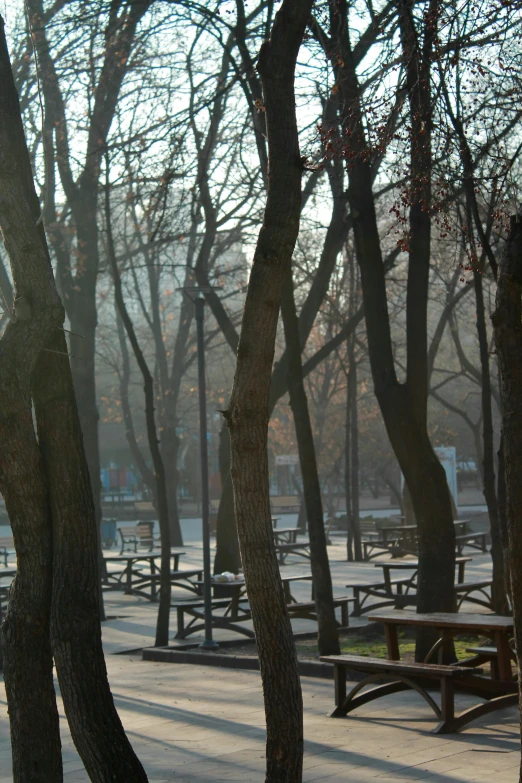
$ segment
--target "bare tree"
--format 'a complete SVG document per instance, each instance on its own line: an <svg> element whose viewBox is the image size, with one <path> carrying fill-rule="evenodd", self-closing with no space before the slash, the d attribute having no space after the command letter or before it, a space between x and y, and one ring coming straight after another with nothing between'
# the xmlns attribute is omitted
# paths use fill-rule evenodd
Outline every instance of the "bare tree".
<svg viewBox="0 0 522 783"><path fill-rule="evenodd" d="M236 516L243 565L258 647L267 721L266 783L301 782L303 747L302 700L295 649L273 541L269 492L267 445L269 395L277 324L284 282L288 278L292 256L299 228L302 168L295 111L294 81L296 61L312 5L312 0L284 0L274 19L270 38L261 48L257 66L262 80L268 147L268 183L265 213L253 260L238 348L236 371L230 402L225 415L230 432L231 448L231 468Z"/></svg>
<svg viewBox="0 0 522 783"><path fill-rule="evenodd" d="M12 271L14 291L13 317L1 338L2 384L2 453L0 457L0 481L15 539L18 567L2 632L5 655L5 676L11 726L15 781L62 781L58 720L51 667L54 659L71 734L91 780L101 783L148 780L132 749L116 712L108 683L101 641L97 571L97 530L93 500L63 328L64 311L56 288L37 199L4 32L0 19L0 175L1 181L0 224Z"/></svg>

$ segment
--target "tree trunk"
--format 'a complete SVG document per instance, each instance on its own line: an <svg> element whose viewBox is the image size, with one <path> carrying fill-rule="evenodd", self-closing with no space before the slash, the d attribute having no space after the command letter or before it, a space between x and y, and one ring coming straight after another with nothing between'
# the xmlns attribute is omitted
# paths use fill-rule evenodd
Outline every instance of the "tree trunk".
<svg viewBox="0 0 522 783"><path fill-rule="evenodd" d="M517 657L519 688L522 681L522 563L522 454L521 444L522 422L522 215L512 216L509 234L499 268L496 299L496 309L492 317L500 372L502 407L502 442L505 480L510 572ZM522 782L522 765L519 776Z"/></svg>
<svg viewBox="0 0 522 783"><path fill-rule="evenodd" d="M505 477L503 438L501 434L498 456L498 488L497 492L499 529L503 555L506 586L507 593L512 602L512 595L510 573L509 568L509 539L507 517L507 507Z"/></svg>
<svg viewBox="0 0 522 783"><path fill-rule="evenodd" d="M282 303L282 313L288 361L288 382L290 401L296 434L303 486L303 492L308 522L312 574L318 622L318 647L321 655L331 655L340 654L340 648L333 602L333 590L327 548L322 500L313 435L305 389L303 383L299 327L294 297L291 270L283 286Z"/></svg>
<svg viewBox="0 0 522 783"><path fill-rule="evenodd" d="M352 407L351 396L353 391L348 372L347 377L347 388L345 418L345 467L344 476L345 496L347 535L347 561L351 563L354 559L353 546L352 509L352 489L351 468L352 452L351 443Z"/></svg>
<svg viewBox="0 0 522 783"><path fill-rule="evenodd" d="M176 419L174 416L174 421L164 422L161 431L161 452L165 471L170 537L171 546L182 547L183 543L179 513L178 504L178 480L179 478L178 467L179 438L176 432L175 423Z"/></svg>
<svg viewBox="0 0 522 783"><path fill-rule="evenodd" d="M455 536L449 492L444 471L433 450L427 434L428 359L427 352L427 308L430 264L430 218L428 206L431 202L431 118L430 71L437 16L432 2L424 22L424 41L419 40L415 29L411 3L407 0L399 4L398 12L410 107L411 170L408 250L409 254L406 313L407 364L406 383L400 384L396 375L387 300L386 280L372 186L371 168L360 99L360 90L350 38L346 0L339 0L331 22L336 44L328 53L337 77L341 99L343 127L350 130L349 143L350 155L348 197L353 222L355 250L360 270L371 368L375 391L391 443L411 494L419 531L418 611L451 611L455 610L454 579ZM434 640L434 633L422 630L417 637L416 658L423 661Z"/></svg>
<svg viewBox="0 0 522 783"><path fill-rule="evenodd" d="M494 611L498 614L509 615L511 612L506 592L506 582L504 570L504 560L502 547L495 480L493 415L492 410L491 382L489 356L489 349L486 326L482 278L481 272L474 270L474 284L476 301L477 329L479 344L482 376L481 397L483 425L483 490L488 510L492 545L491 552L493 569L492 578L492 603Z"/></svg>
<svg viewBox="0 0 522 783"><path fill-rule="evenodd" d="M222 485L216 528L216 550L214 564L214 573L217 574L226 571L237 574L241 566L239 547L234 509L234 503L232 483L230 475L230 438L228 430L225 424L220 433L219 448L219 466Z"/></svg>
<svg viewBox="0 0 522 783"><path fill-rule="evenodd" d="M8 703L11 735L13 778L16 783L60 783L63 778L58 714L53 679L53 665L49 633L49 625L52 583L52 527L47 490L38 446L34 432L29 388L21 389L16 380L24 359L18 355L13 363L6 352L4 336L0 358L0 405L2 412L0 423L0 489L5 501L17 552L17 573L11 589L7 614L2 627L2 642L4 657L4 678ZM5 64L0 52L0 72L3 84ZM0 205L0 223L4 227L3 210ZM4 239L8 246L9 238L4 229ZM1 185L5 186L5 176L0 176ZM4 102L0 95L0 106L2 113Z"/></svg>
<svg viewBox="0 0 522 783"><path fill-rule="evenodd" d="M106 674L99 615L99 581L97 577L97 530L93 500L76 406L63 326L64 312L57 293L43 227L38 225L39 207L2 25L0 40L1 97L0 126L0 151L1 193L9 193L9 199L0 201L0 224L10 258L15 290L15 322L9 325L2 338L1 356L7 361L18 340L25 348L12 373L13 384L19 383L18 409L22 411L25 442L16 444L19 457L33 473L26 486L32 488L31 508L25 508L27 488L19 479L25 475L10 476L8 494L13 493L15 516L23 511L23 525L13 524L19 565L14 591L15 601L3 631L7 643L6 656L7 692L11 693L10 716L15 728L13 741L23 738L27 721L36 721L27 759L19 759L19 748L13 749L20 781L61 781L56 705L52 706L52 689L49 638L72 736L91 780L100 783L148 780L129 743L115 710ZM26 685L19 690L19 667L23 663L33 633L40 637L34 665L29 664L23 673ZM36 461L31 405L28 389L30 377L41 461ZM21 622L30 623L19 661L13 645L20 641ZM38 598L41 614L30 621L35 608L32 590L41 588L43 594ZM16 508L16 493L23 488L24 508ZM51 743L44 754L39 746L42 736ZM32 674L43 679L30 693ZM6 432L2 451L9 454L9 436ZM51 588L51 607L41 605ZM32 761L42 764L40 768L22 769ZM52 548L52 588L49 578L51 544ZM18 614L20 607L30 613L22 619ZM36 579L36 585L25 584L27 577ZM27 566L34 568L34 574L27 573ZM33 705L39 714L32 714Z"/></svg>
<svg viewBox="0 0 522 783"><path fill-rule="evenodd" d="M159 603L156 630L155 646L166 646L168 641L171 595L170 565L171 551L169 519L165 472L160 450L155 418L155 399L153 378L139 344L135 330L125 304L120 275L117 263L112 232L110 208L110 188L107 169L107 180L105 192L105 212L107 232L107 250L113 276L115 300L122 321L143 379L144 389L146 426L148 442L154 469L157 508L159 521L161 545Z"/></svg>
<svg viewBox="0 0 522 783"><path fill-rule="evenodd" d="M348 383L351 388L350 399L350 421L351 435L350 442L351 450L350 467L351 501L350 528L351 527L354 545L354 559L359 562L363 560L360 525L359 492L359 459L358 426L357 379L357 366L354 347L355 334L350 338Z"/></svg>
<svg viewBox="0 0 522 783"><path fill-rule="evenodd" d="M272 533L267 446L269 413L268 408L277 324L283 285L291 270L291 260L299 228L301 200L301 165L295 109L294 77L296 60L313 1L303 0L299 3L284 0L274 19L270 40L264 43L259 54L258 67L263 86L269 157L268 190L263 225L259 234L250 276L237 355L237 363L229 408L225 414L231 436L231 468L236 516L244 572L256 635L264 693L267 728L266 783L299 783L302 779L303 735L302 716L302 699L295 648L276 556Z"/></svg>

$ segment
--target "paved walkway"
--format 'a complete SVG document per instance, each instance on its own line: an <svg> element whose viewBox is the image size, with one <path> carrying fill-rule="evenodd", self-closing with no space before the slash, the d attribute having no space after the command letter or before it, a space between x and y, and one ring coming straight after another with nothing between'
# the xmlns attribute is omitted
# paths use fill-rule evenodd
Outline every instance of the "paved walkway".
<svg viewBox="0 0 522 783"><path fill-rule="evenodd" d="M147 771L151 783L217 783L232 781L263 783L264 778L264 718L259 673L185 665L148 663L132 656L107 656L109 675L117 707L131 741ZM420 780L431 783L492 783L517 783L519 761L518 726L515 708L503 711L473 724L460 734L451 736L435 736L429 733L434 725L431 711L415 693L398 694L362 708L351 718L336 720L325 717L333 702L333 682L303 677L305 741L304 782L323 781L330 783L362 783L369 780L390 783ZM72 745L64 718L62 726L66 783L86 782L88 778ZM0 782L11 781L6 703L3 694L0 703ZM469 700L459 696L458 706L465 706Z"/></svg>
<svg viewBox="0 0 522 783"><path fill-rule="evenodd" d="M116 704L132 744L148 772L150 783L217 783L232 781L264 783L265 722L259 673L255 672L174 664L143 662L138 655L120 653L153 643L156 606L143 600L112 593L106 595L107 614L120 618L104 622L103 635L110 680ZM517 783L520 758L518 716L514 707L476 721L458 735L435 736L430 733L435 724L433 713L415 693L400 693L365 706L346 719L335 720L325 717L333 705L333 682L303 677L305 744L304 782L361 783L372 780L399 783L420 780L432 783ZM347 593L343 585L350 581L374 581L378 572L372 564L347 564L343 557L343 541L330 548L334 588L338 595ZM12 782L7 707L2 683L0 691L0 783ZM63 757L66 783L89 781L71 741L66 721L62 716ZM490 570L489 556L476 556L466 578L485 578ZM187 546L187 556L182 561L186 568L201 563L201 547ZM305 564L285 566L285 573L308 571ZM473 702L466 696L457 696L457 707L462 710ZM310 584L300 582L299 589L308 595Z"/></svg>

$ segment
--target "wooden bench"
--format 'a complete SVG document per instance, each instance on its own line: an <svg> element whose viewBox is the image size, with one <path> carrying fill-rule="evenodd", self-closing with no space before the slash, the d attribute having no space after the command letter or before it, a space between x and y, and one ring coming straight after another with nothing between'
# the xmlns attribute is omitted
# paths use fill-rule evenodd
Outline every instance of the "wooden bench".
<svg viewBox="0 0 522 783"><path fill-rule="evenodd" d="M7 568L8 565L8 558L9 554L14 553L14 540L12 536L5 537L0 537L0 557L4 557L4 563Z"/></svg>
<svg viewBox="0 0 522 783"><path fill-rule="evenodd" d="M151 552L154 547L154 539L149 525L138 525L134 526L126 526L118 528L118 532L120 536L121 542L120 555L129 550L125 547L131 547L130 551L137 552L138 546L144 546Z"/></svg>
<svg viewBox="0 0 522 783"><path fill-rule="evenodd" d="M484 607L491 611L493 610L491 594L492 580L481 581L457 584L455 586L455 591L457 599L457 609L459 610L463 602L467 601ZM479 593L479 596L474 596L473 593Z"/></svg>
<svg viewBox="0 0 522 783"><path fill-rule="evenodd" d="M392 605L398 605L402 607L405 604L399 599L408 597L403 589L408 589L411 585L411 577L408 579L398 579L390 580L390 587L396 587L396 593L390 593L388 587L385 582L374 583L370 584L349 584L345 587L353 589L354 607L352 612L352 616L357 617L361 616L365 612ZM380 603L375 603L365 606L367 599L371 597L375 597L381 599Z"/></svg>
<svg viewBox="0 0 522 783"><path fill-rule="evenodd" d="M434 733L452 733L460 728L477 715L470 717L464 713L456 718L454 710L454 700L455 686L460 683L465 684L478 675L482 674L482 670L474 667L454 666L408 662L351 655L321 656L320 661L334 664L335 706L329 717L345 717L349 712L375 699L411 688L421 695L434 712L439 722ZM346 682L348 672L360 672L368 676L356 684L347 695ZM425 688L436 683L441 692L441 705L440 708ZM387 684L380 684L368 691L360 693L365 686L383 681ZM487 702L484 706L484 712L489 711Z"/></svg>
<svg viewBox="0 0 522 783"><path fill-rule="evenodd" d="M291 618L295 619L299 618L312 620L317 622L317 618L316 605L314 601L308 602L295 602L287 604L287 609ZM349 617L348 606L356 600L351 597L334 598L333 604L335 608L341 607L341 624L338 623L339 628L349 628Z"/></svg>
<svg viewBox="0 0 522 783"><path fill-rule="evenodd" d="M473 653L473 658L463 660L462 665L475 665L490 664L491 668L491 677L496 680L500 679L500 676L498 662L498 652L496 647L490 646L477 646L466 648L466 652ZM516 663L516 652L511 648L511 659Z"/></svg>
<svg viewBox="0 0 522 783"><path fill-rule="evenodd" d="M468 533L456 536L456 550L458 555L462 554L464 548L467 546L482 552L487 552L487 546L488 534L484 532L482 533Z"/></svg>
<svg viewBox="0 0 522 783"><path fill-rule="evenodd" d="M182 639L204 628L204 608L205 604L202 599L194 599L196 600L183 601L171 603L171 609L176 609L177 615L177 630L175 638ZM251 638L255 638L254 632L249 629L235 625L227 616L220 617L213 614L212 619L212 623L213 627L220 627L232 630L236 630L245 635ZM212 610L220 608L227 608L231 606L231 600L228 596L227 598L212 598ZM248 607L245 610L244 606L248 604L248 598L245 596L239 598L238 605L238 609L245 614L245 619L250 619L250 614ZM192 618L189 624L185 626L185 614ZM244 619L240 616L234 619L239 620ZM195 624L198 620L202 622L198 625Z"/></svg>

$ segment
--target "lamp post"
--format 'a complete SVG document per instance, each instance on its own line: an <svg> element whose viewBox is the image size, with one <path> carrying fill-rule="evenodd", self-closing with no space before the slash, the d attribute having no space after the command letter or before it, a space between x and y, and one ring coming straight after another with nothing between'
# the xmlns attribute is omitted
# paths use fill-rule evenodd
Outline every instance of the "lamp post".
<svg viewBox="0 0 522 783"><path fill-rule="evenodd" d="M205 291L213 289L209 287L186 287L181 290L194 302L196 326L198 366L198 385L200 428L201 491L202 505L203 570L204 581L203 588L204 610L204 631L205 637L199 646L200 649L209 650L216 650L219 646L212 636L212 603L211 580L210 537L209 512L208 448L206 400L205 362L204 339L204 319Z"/></svg>

